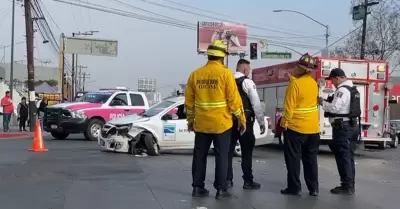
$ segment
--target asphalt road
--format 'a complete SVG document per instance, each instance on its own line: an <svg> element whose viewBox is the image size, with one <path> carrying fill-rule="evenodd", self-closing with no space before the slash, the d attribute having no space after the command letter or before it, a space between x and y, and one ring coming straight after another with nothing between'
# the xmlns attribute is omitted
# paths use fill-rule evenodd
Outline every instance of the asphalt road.
<svg viewBox="0 0 400 209"><path fill-rule="evenodd" d="M104 152L100 151L95 142L87 142L80 136L67 140L53 140L48 136L45 141L45 145L50 151L42 153L33 153L25 150L31 146L31 139L0 140L0 209L143 209L187 209L191 208L204 209L245 209L249 208L266 209L329 209L333 208L348 209L398 209L400 190L400 149L388 149L384 151L373 150L361 152L362 156L357 157L357 190L355 196L338 196L329 194L329 189L340 183L332 155L328 152L323 152L319 155L320 197L308 197L305 185L303 197L292 197L282 196L278 191L286 186L285 181L286 172L282 152L277 146L260 147L256 150L254 160L254 169L256 180L262 184L262 188L257 191L244 191L241 187L242 183L239 158L235 158L235 187L231 190L236 197L230 200L214 200L215 192L212 188L214 161L212 154L208 162L207 187L211 192L210 198L191 198L191 152L181 152L167 153L157 157L137 157L130 155Z"/></svg>

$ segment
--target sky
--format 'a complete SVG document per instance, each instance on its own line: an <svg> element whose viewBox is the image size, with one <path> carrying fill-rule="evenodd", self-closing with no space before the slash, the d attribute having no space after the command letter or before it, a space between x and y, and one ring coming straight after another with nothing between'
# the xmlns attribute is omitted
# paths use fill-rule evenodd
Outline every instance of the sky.
<svg viewBox="0 0 400 209"><path fill-rule="evenodd" d="M45 17L57 39L62 32L69 37L73 32L100 31L89 38L118 40L118 57L79 56L79 64L87 67L84 71L91 74L87 82L86 89L91 90L121 86L137 88L137 78L157 78L157 90L165 95L171 92L178 84L185 83L191 71L206 63L206 57L197 53L197 31L120 16L61 3L51 0L38 0L42 3ZM325 28L298 14L286 12L277 13L272 11L277 9L294 10L304 13L324 24L329 25L330 31L329 43L332 43L348 33L353 27L350 12L351 5L349 0L309 0L305 1L291 0L268 1L262 0L221 0L217 1L207 0L117 0L164 16L162 17L140 11L112 0L81 0L87 2L153 17L165 19L165 16L186 21L196 25L198 21L216 21L227 20L248 24L248 32L253 38L247 42L256 42L255 37L259 37L271 44L278 43L302 53L316 53L325 47ZM0 0L0 59L4 56L1 45L11 45L11 12L12 0ZM42 44L43 40L39 33L35 33L35 59L39 62L53 61L47 66L58 66L58 58L50 44ZM19 2L16 7L15 22L15 43L25 41L25 28L23 8ZM251 61L254 68L290 61L286 60L259 59ZM26 47L24 43L15 46L15 60L26 60ZM229 68L233 71L239 57L235 56L229 59ZM291 52L285 48L273 46L268 46L268 51ZM8 47L5 54L6 62L10 61L10 48ZM171 2L187 5L193 8L184 7ZM151 4L151 2L169 6L168 7ZM293 53L292 59L298 59L298 55ZM69 2L79 2L79 0L63 0ZM344 43L340 41L333 47Z"/></svg>

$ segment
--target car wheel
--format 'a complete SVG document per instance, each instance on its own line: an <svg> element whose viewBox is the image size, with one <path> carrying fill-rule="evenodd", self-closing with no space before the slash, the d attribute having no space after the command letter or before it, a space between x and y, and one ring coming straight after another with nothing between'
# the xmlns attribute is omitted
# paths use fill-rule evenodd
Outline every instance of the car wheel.
<svg viewBox="0 0 400 209"><path fill-rule="evenodd" d="M391 148L397 148L399 143L399 136L397 135L395 136L394 136L390 145Z"/></svg>
<svg viewBox="0 0 400 209"><path fill-rule="evenodd" d="M66 139L69 135L69 133L57 132L51 132L51 135L56 139L63 140L61 139Z"/></svg>
<svg viewBox="0 0 400 209"><path fill-rule="evenodd" d="M151 133L144 133L144 138L143 138L145 146L146 146L147 154L151 156L158 156L160 155L159 150L158 143L157 145L156 141Z"/></svg>
<svg viewBox="0 0 400 209"><path fill-rule="evenodd" d="M239 142L238 141L235 147L234 153L233 153L235 157L241 157L242 156L241 147Z"/></svg>
<svg viewBox="0 0 400 209"><path fill-rule="evenodd" d="M88 140L93 141L97 141L99 135L101 131L101 129L104 125L106 123L102 120L98 119L93 119L89 120L85 133L85 138Z"/></svg>
<svg viewBox="0 0 400 209"><path fill-rule="evenodd" d="M380 142L378 146L379 148L379 149L383 150L386 149L387 145L387 141L382 141L384 142Z"/></svg>

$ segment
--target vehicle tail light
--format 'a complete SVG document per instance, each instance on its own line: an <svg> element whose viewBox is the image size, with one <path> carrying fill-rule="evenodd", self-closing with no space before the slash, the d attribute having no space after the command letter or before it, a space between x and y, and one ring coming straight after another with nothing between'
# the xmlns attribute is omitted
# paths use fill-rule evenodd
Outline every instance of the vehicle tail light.
<svg viewBox="0 0 400 209"><path fill-rule="evenodd" d="M266 119L268 123L268 129L272 129L271 119L270 118L266 118Z"/></svg>
<svg viewBox="0 0 400 209"><path fill-rule="evenodd" d="M373 110L376 111L380 110L379 109L379 105L377 104L373 106Z"/></svg>
<svg viewBox="0 0 400 209"><path fill-rule="evenodd" d="M332 81L330 80L326 80L325 83L325 88L330 89L332 89Z"/></svg>

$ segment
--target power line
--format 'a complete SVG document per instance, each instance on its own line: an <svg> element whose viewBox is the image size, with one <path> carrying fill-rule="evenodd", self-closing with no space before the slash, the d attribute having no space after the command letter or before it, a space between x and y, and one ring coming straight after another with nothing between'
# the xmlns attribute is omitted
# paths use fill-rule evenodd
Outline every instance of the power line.
<svg viewBox="0 0 400 209"><path fill-rule="evenodd" d="M350 35L353 34L353 33L361 28L361 27L361 26L354 29L348 33L337 40L329 45L327 46L330 47L341 41ZM321 52L323 50L321 50L317 52L312 55L313 56Z"/></svg>
<svg viewBox="0 0 400 209"><path fill-rule="evenodd" d="M181 22L151 17L138 14L104 6L92 3L86 4L88 3L78 0L70 0L73 1L78 2L78 3L62 0L52 0L54 1L62 3L76 6L80 7L89 8L94 10L101 11L107 13L114 14L140 20L172 26L185 29L197 31L197 25L193 24L185 23L187 24ZM257 35L247 35L247 38L253 40L258 40L262 39L263 40L267 39L269 43L273 43L283 45L288 45L301 48L316 49L322 48L319 46L304 44L284 42L280 41L272 40L269 37ZM246 34L234 34L241 37L246 36Z"/></svg>
<svg viewBox="0 0 400 209"><path fill-rule="evenodd" d="M174 7L158 3L146 0L138 0L136 1L141 1L146 3L155 5L161 7L167 8L173 10L183 12L189 14L207 18L220 20L226 22L233 22L230 20L224 19L213 16L207 15L202 14ZM248 27L257 29L262 30L274 32L289 35L301 36L303 35L292 33L286 32L258 26L249 24L245 23ZM322 38L318 40L324 40ZM317 39L319 38L314 38Z"/></svg>

